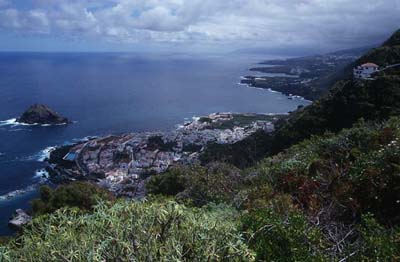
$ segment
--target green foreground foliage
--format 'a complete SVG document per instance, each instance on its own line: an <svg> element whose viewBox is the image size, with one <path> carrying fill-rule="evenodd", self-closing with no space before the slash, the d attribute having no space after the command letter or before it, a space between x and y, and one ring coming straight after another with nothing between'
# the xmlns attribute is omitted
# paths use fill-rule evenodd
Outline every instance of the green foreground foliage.
<svg viewBox="0 0 400 262"><path fill-rule="evenodd" d="M72 209L60 210L51 215L37 217L27 231L21 236L6 247L0 247L0 261L6 261L218 261L252 261L254 257L253 253L247 246L239 230L238 213L233 209L220 206L211 206L200 209L196 208L188 208L173 201L163 200L154 200L147 202L132 202L120 201L110 207L104 204L99 204L92 214L83 214Z"/></svg>
<svg viewBox="0 0 400 262"><path fill-rule="evenodd" d="M243 223L253 234L248 245L255 250L260 260L288 261L279 259L279 256L287 258L291 261L337 261L346 257L346 261L397 261L400 257L400 143L400 118L395 117L382 124L376 124L360 122L351 129L346 129L335 135L329 133L306 140L282 153L264 160L255 167L250 169L247 173L257 174L251 186L244 186L239 193L244 200L242 206L248 213Z"/></svg>

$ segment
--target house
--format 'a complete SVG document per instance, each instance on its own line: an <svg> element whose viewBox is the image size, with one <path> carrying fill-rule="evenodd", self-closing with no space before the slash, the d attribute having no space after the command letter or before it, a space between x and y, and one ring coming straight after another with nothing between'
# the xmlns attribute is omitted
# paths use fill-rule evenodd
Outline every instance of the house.
<svg viewBox="0 0 400 262"><path fill-rule="evenodd" d="M373 63L365 63L353 69L353 75L355 79L370 79L372 74L378 71L379 71L379 66Z"/></svg>

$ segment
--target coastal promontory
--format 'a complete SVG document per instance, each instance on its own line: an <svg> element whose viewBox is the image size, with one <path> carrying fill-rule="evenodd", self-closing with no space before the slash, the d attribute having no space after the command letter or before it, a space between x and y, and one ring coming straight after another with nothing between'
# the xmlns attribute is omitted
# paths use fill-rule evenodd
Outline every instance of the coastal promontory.
<svg viewBox="0 0 400 262"><path fill-rule="evenodd" d="M47 106L42 104L35 104L31 106L17 119L18 122L28 124L46 124L50 125L63 124L67 124L71 122L68 118L61 116L56 112Z"/></svg>

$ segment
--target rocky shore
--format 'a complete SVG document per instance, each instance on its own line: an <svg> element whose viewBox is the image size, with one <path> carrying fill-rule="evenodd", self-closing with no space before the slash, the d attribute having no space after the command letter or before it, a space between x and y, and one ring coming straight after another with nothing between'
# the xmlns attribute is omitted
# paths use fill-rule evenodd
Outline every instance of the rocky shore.
<svg viewBox="0 0 400 262"><path fill-rule="evenodd" d="M327 54L281 60L271 60L262 62L256 67L250 68L249 71L259 73L252 75L244 76L240 83L253 87L268 89L280 92L292 98L295 96L299 96L309 100L314 100L324 94L332 84L343 77L344 70L348 65L352 63L367 50L362 49L355 49L345 50Z"/></svg>
<svg viewBox="0 0 400 262"><path fill-rule="evenodd" d="M134 133L119 135L112 135L105 137L93 138L88 141L58 148L50 154L48 170L53 180L60 182L80 180L91 181L113 192L118 196L122 196L139 198L145 196L145 180L151 175L165 172L170 166L178 164L194 164L199 163L199 157L203 150L211 143L227 144L239 141L260 130L271 133L274 129L274 122L278 120L280 115L250 114L216 113L208 116L196 118L169 132L156 132Z"/></svg>
<svg viewBox="0 0 400 262"><path fill-rule="evenodd" d="M23 226L24 226L30 222L31 222L32 218L31 216L30 216L21 209L17 209L13 215L14 216L10 219L9 224L10 227L16 230L21 230Z"/></svg>

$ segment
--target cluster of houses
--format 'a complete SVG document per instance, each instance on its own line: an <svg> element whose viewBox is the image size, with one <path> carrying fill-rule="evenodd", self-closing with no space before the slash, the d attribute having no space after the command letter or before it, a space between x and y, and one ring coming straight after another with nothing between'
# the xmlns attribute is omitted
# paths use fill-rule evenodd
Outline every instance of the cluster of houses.
<svg viewBox="0 0 400 262"><path fill-rule="evenodd" d="M83 176L94 176L99 177L102 184L107 184L109 188L113 187L121 189L121 186L115 187L115 185L130 185L137 182L141 176L146 174L163 173L172 165L177 163L192 164L197 162L199 153L207 144L212 142L224 144L236 142L261 129L267 132L273 131L274 127L270 121L255 121L248 125L240 127L236 126L230 129L214 129L210 128L210 124L219 121L227 121L232 119L232 116L228 114L213 114L208 117L206 121L202 121L198 118L170 132L152 132L131 134L127 134L119 136L110 136L102 138L96 138L86 142L76 145L64 158L64 160L75 162L77 168Z"/></svg>

